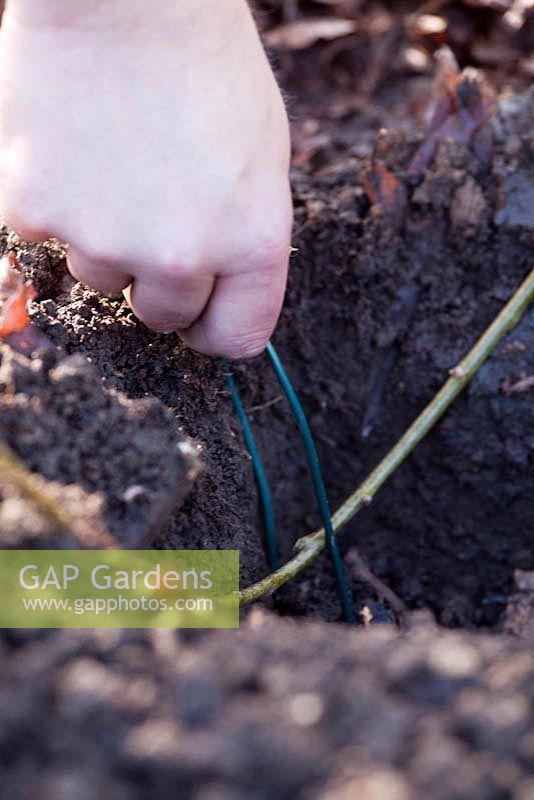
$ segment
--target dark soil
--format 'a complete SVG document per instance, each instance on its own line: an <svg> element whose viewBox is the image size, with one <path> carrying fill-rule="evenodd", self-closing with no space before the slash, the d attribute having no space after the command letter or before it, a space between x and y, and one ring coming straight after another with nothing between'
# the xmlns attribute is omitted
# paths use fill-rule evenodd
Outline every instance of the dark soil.
<svg viewBox="0 0 534 800"><path fill-rule="evenodd" d="M431 398L451 369L466 353L531 268L533 236L532 147L529 121L532 97L516 100L516 117L497 117L493 162L486 172L468 147L444 145L419 187L411 190L406 220L402 226L370 209L360 183L367 159L343 157L308 175L295 174L298 252L293 261L288 299L275 341L295 380L314 429L333 505L341 502L382 457ZM534 309L530 309L477 375L452 409L341 540L356 543L373 568L409 605L430 607L445 625L495 625L503 606L514 567L533 567L534 407L531 390L517 395L505 391L519 376L534 373ZM280 524L295 535L317 525L310 485L285 404L281 403L256 414L256 429L275 484ZM380 141L379 155L388 168L402 174L420 138L391 135ZM264 403L280 394L265 365L244 368L241 384L249 387L249 403ZM299 599L303 611L324 610L324 585L316 572L303 578Z"/></svg>
<svg viewBox="0 0 534 800"><path fill-rule="evenodd" d="M344 553L355 545L377 575L415 612L403 617L404 633L391 624L355 631L323 622L340 619L334 583L326 555L268 602L277 616L254 610L239 632L6 631L0 640L0 757L3 795L15 799L141 798L359 800L526 800L534 794L532 619L534 423L533 388L515 392L518 381L534 374L534 309L529 309L440 422L339 540ZM468 144L443 144L418 185L406 178L407 167L424 134L407 126L372 143L370 119L347 118L340 128L343 139L331 140L332 121L324 118L324 143L293 172L296 216L294 256L286 305L274 340L311 420L333 507L343 500L397 440L531 269L533 233L531 94L503 94L492 122L494 141L490 164L484 166ZM56 530L4 477L0 482L0 546L35 547L153 546L164 548L239 548L243 586L266 574L254 481L218 362L186 351L175 336L157 336L138 324L119 298L106 298L71 281L60 245L27 246L5 231L2 246L15 251L39 293L31 311L33 321L58 347L57 352L22 356L3 343L0 350L0 434L77 523L73 537ZM272 486L284 558L297 537L319 525L310 480L291 416L264 357L235 367ZM404 213L393 217L369 202L362 180L373 155L398 176L406 198ZM371 587L350 574L356 612L378 600ZM280 615L313 617L323 621L281 620Z"/></svg>
<svg viewBox="0 0 534 800"><path fill-rule="evenodd" d="M0 724L2 796L14 800L98 800L102 799L259 800L428 800L529 800L533 794L534 742L528 700L534 697L533 655L527 643L502 637L436 631L428 620L411 619L412 631L400 635L389 625L367 631L349 631L341 626L287 621L253 612L241 631L189 636L175 632L53 631L33 639L5 642L0 650L2 720Z"/></svg>
<svg viewBox="0 0 534 800"><path fill-rule="evenodd" d="M189 491L200 468L199 458L191 444L177 433L173 416L154 398L132 401L116 392L105 390L94 367L82 356L27 358L4 345L0 370L0 390L4 398L0 408L0 436L32 469L48 480L79 488L71 501L59 500L68 512L80 517L78 503L83 492L99 495L99 516L107 532L95 537L94 519L80 538L79 546L116 546L136 549L153 541L171 512ZM25 524L2 527L1 540L4 547L54 546L54 538Z"/></svg>
<svg viewBox="0 0 534 800"><path fill-rule="evenodd" d="M146 536L158 525L157 547L200 549L236 548L241 551L242 579L247 583L263 569L263 558L255 530L257 517L255 496L247 458L240 440L233 431L234 419L227 397L220 364L192 353L180 346L175 336L157 336L135 322L131 314L119 300L110 300L74 283L66 276L64 263L55 251L47 254L52 266L35 270L31 265L34 255L31 247L23 259L30 262L30 273L41 290L48 298L38 304L35 320L51 338L67 352L77 352L89 357L107 390L124 392L143 406L151 403L160 412L161 400L172 413L174 442L152 443L153 464L165 471L165 460L176 458L176 442L183 440L184 433L193 439L203 464L190 499L172 515L168 512L166 524L162 529L160 516L152 514L138 521ZM129 462L132 457L128 432L118 450L117 460ZM113 507L114 501L104 480L99 488ZM123 471L111 458L106 468L121 475ZM132 460L127 472L134 477L137 466ZM63 443L58 441L55 446L63 448ZM80 465L83 480L84 467Z"/></svg>

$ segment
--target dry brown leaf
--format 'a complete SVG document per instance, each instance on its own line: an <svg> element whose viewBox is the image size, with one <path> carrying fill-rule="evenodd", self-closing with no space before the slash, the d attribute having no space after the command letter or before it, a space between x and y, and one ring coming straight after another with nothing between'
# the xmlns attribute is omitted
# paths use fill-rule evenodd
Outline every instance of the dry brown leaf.
<svg viewBox="0 0 534 800"><path fill-rule="evenodd" d="M493 109L493 93L482 74L473 68L466 68L461 74L449 48L444 47L437 53L438 67L434 87L432 108L426 136L411 160L408 170L410 175L419 178L433 161L439 146L444 141L452 141L469 146L484 166L490 162L492 147L492 134L489 122Z"/></svg>
<svg viewBox="0 0 534 800"><path fill-rule="evenodd" d="M36 293L30 281L25 282L22 271L13 253L7 253L0 261L0 339L4 341L17 351L28 355L38 349L55 349L52 344L30 321L27 309L28 303L35 298Z"/></svg>
<svg viewBox="0 0 534 800"><path fill-rule="evenodd" d="M406 196L404 188L394 175L385 167L377 161L372 161L364 175L363 180L363 187L371 203L381 208L399 223L402 221L406 211Z"/></svg>
<svg viewBox="0 0 534 800"><path fill-rule="evenodd" d="M357 23L353 20L338 18L310 17L285 24L277 27L266 33L264 38L267 45L275 49L290 50L305 49L319 40L333 40L354 33L357 29Z"/></svg>

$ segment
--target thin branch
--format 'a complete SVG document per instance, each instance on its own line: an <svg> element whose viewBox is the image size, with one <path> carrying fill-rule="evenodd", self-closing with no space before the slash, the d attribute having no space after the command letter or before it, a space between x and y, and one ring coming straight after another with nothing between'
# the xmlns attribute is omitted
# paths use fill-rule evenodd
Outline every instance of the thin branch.
<svg viewBox="0 0 534 800"><path fill-rule="evenodd" d="M332 517L332 523L335 533L339 532L364 506L370 503L378 490L440 418L494 349L503 336L516 325L525 310L534 297L534 269L524 281L464 359L450 372L450 376L429 404L412 424L398 442L354 493L342 504ZM272 593L297 575L318 556L325 546L325 533L323 528L296 541L295 548L296 554L282 567L270 575L240 592L240 604L245 605Z"/></svg>
<svg viewBox="0 0 534 800"><path fill-rule="evenodd" d="M348 554L348 560L353 566L357 577L371 586L382 600L386 600L397 614L400 615L407 611L407 606L393 591L393 590L377 577L371 570L359 552L356 548L352 548Z"/></svg>
<svg viewBox="0 0 534 800"><path fill-rule="evenodd" d="M278 395L267 402L253 406L246 409L247 413L252 414L258 411L266 409L278 403L284 399L284 395Z"/></svg>

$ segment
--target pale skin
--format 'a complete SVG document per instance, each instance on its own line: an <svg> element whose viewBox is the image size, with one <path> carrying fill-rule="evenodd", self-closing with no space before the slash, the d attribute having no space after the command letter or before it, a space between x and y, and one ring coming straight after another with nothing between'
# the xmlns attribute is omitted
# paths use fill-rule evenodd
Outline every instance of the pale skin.
<svg viewBox="0 0 534 800"><path fill-rule="evenodd" d="M68 266L75 279L106 294L122 291L138 318L156 332L177 331L186 344L204 354L234 358L255 356L263 350L277 322L285 291L292 217L288 174L290 151L288 123L282 98L264 53L246 0L22 0L8 0L0 34L0 211L6 222L26 240L40 241L53 236L69 243Z"/></svg>

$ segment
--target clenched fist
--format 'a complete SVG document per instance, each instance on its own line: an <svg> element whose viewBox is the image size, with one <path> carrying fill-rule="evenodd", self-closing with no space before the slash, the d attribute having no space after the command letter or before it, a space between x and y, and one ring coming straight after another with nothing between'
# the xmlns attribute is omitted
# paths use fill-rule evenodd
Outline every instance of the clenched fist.
<svg viewBox="0 0 534 800"><path fill-rule="evenodd" d="M288 174L290 144L284 105L245 0L68 0L8 0L0 34L0 211L8 223L25 239L35 241L54 236L69 243L69 269L79 281L107 293L123 291L136 315L155 331L178 331L185 342L199 352L236 358L256 355L263 349L275 326L284 296L292 219Z"/></svg>

